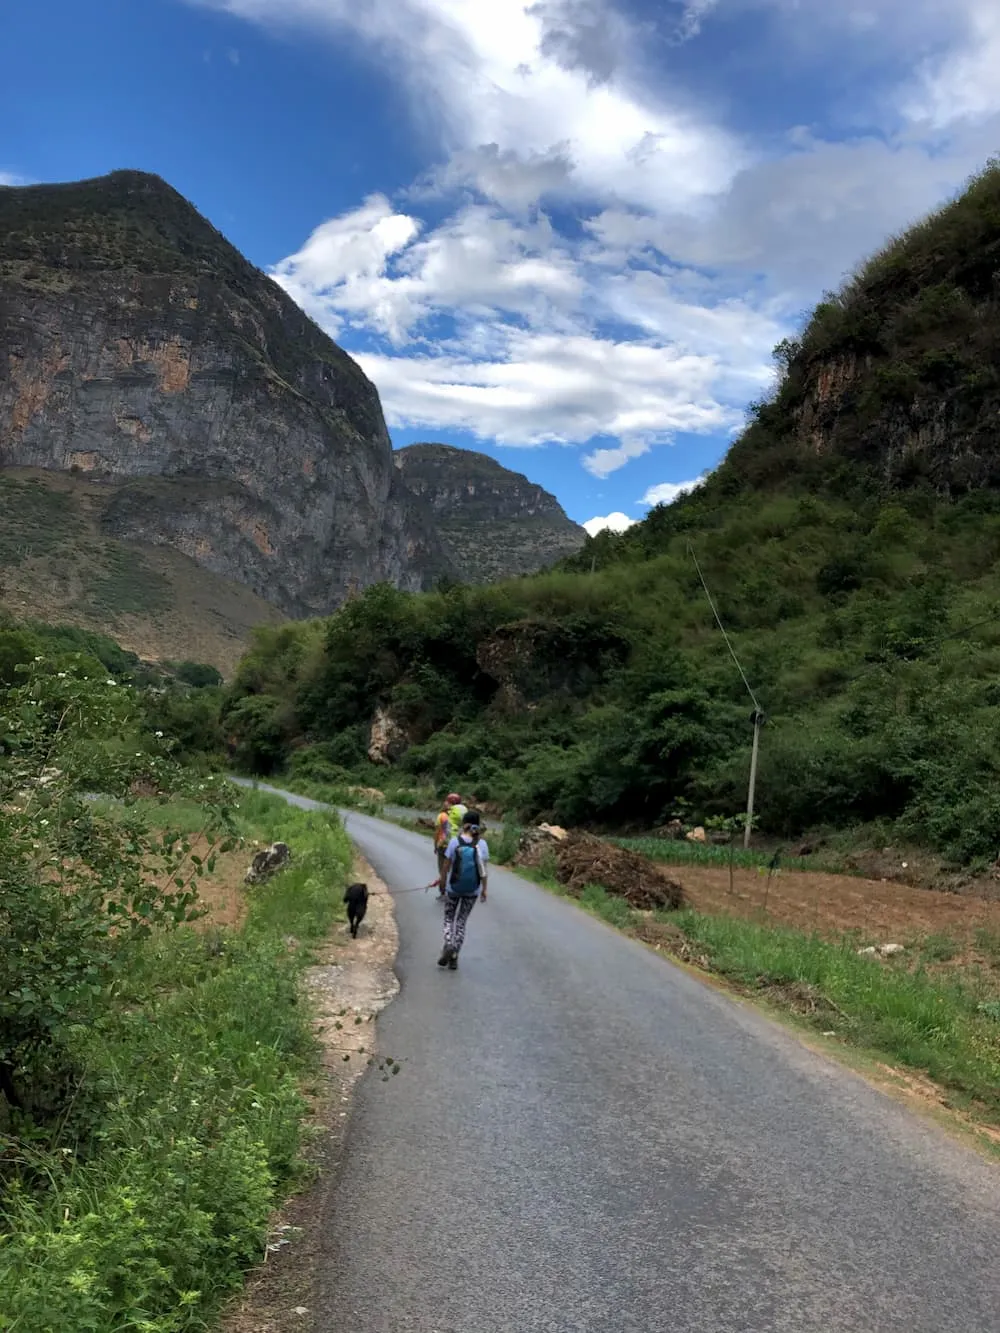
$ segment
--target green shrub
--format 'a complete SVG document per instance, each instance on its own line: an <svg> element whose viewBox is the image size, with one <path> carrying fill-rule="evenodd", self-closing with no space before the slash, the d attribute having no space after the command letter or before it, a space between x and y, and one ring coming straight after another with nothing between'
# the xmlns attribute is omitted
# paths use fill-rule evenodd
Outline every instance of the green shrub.
<svg viewBox="0 0 1000 1333"><path fill-rule="evenodd" d="M242 930L198 934L189 927L153 932L137 943L113 1004L98 1024L77 1025L70 1034L73 1058L89 1072L94 1128L90 1150L62 1151L73 1144L72 1121L49 1146L8 1144L0 1246L0 1326L26 1333L86 1327L100 1333L136 1326L158 1333L205 1328L206 1320L262 1253L271 1211L297 1171L305 1106L299 1081L315 1070L315 1046L307 1010L299 1003L299 974L308 950L289 953L282 940L291 931L305 944L322 939L342 912L341 893L350 860L350 846L335 819L292 810L282 803L252 792L240 798L237 814L241 829L263 839L285 838L294 849L290 868L252 891L248 918ZM134 820L153 830L165 812L196 823L195 810L145 803L135 807Z"/></svg>

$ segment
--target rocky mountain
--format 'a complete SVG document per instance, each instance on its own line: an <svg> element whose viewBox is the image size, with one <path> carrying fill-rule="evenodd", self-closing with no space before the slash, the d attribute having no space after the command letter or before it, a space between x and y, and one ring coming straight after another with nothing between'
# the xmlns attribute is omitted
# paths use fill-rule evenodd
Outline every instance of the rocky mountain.
<svg viewBox="0 0 1000 1333"><path fill-rule="evenodd" d="M183 558L220 579L208 601L243 607L233 625L254 619L266 604L293 618L328 613L354 591L385 581L410 591L431 587L441 576L477 581L534 570L578 548L584 537L550 495L481 455L423 445L394 457L376 390L353 360L310 320L278 285L251 264L177 192L155 175L121 170L98 179L66 184L0 188L0 470L26 469L37 500L54 473L81 484L78 496L60 488L64 510L77 512L89 534L147 561L150 547ZM15 596L29 602L44 585L54 606L91 606L85 588L88 557L62 585L22 531ZM75 568L70 540L61 546L60 568ZM252 598L245 607L231 589L238 584Z"/></svg>
<svg viewBox="0 0 1000 1333"><path fill-rule="evenodd" d="M458 577L467 582L486 583L511 574L533 573L579 550L587 537L583 529L569 519L555 497L521 474L505 468L488 455L436 443L418 443L396 451L395 463L408 489L417 495L432 513L438 537Z"/></svg>
<svg viewBox="0 0 1000 1333"><path fill-rule="evenodd" d="M81 183L0 189L0 465L65 471L106 485L102 527L110 538L170 547L217 574L241 583L291 616L329 611L353 588L387 580L407 589L424 587L449 568L431 523L401 484L376 391L355 362L331 341L274 282L247 262L191 205L158 177L127 171Z"/></svg>

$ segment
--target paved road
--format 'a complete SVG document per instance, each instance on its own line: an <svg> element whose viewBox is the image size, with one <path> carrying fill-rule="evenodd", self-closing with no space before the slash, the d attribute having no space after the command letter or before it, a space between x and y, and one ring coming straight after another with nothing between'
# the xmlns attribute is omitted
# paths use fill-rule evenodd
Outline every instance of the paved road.
<svg viewBox="0 0 1000 1333"><path fill-rule="evenodd" d="M352 1120L342 1174L326 1222L329 1244L319 1326L326 1333L838 1333L996 1333L1000 1326L1000 1171L746 1008L514 874L494 870L489 904L475 908L459 972L438 971L439 912L430 894L399 895L401 995L379 1019L380 1049L406 1062L398 1078L363 1080ZM351 837L393 889L419 884L434 872L428 841L392 825L347 813Z"/></svg>

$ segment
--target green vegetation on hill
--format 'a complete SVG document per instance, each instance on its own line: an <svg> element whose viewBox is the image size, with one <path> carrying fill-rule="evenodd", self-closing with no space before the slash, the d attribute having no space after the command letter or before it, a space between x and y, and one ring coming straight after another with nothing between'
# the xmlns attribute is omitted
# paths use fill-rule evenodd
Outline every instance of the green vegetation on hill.
<svg viewBox="0 0 1000 1333"><path fill-rule="evenodd" d="M374 710L386 708L405 733L396 761L409 774L474 791L518 814L576 823L654 825L684 804L698 815L737 812L745 802L753 707L706 603L691 552L696 553L768 720L762 742L758 805L761 830L786 838L813 829L866 828L870 837L920 842L959 862L994 859L1000 849L1000 490L991 489L995 438L987 430L993 340L1000 340L1000 170L991 168L955 203L877 256L839 295L821 304L799 343L777 349L783 373L773 396L754 409L748 429L704 487L622 535L603 533L557 571L483 589L457 588L417 597L375 588L326 621L263 632L235 675L225 721L248 768L272 772L309 745L314 778L324 761L334 770L363 762ZM925 416L937 402L942 428L925 430ZM910 385L902 398L893 387L897 371Z"/></svg>

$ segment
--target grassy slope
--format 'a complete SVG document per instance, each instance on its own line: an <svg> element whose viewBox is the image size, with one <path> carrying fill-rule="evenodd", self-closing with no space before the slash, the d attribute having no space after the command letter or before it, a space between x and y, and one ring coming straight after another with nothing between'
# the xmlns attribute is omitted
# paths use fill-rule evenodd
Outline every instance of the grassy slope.
<svg viewBox="0 0 1000 1333"><path fill-rule="evenodd" d="M100 530L100 514L109 497L109 488L64 474L27 469L4 469L0 474L0 599L15 616L65 623L110 634L126 648L147 659L206 661L229 675L245 650L253 626L280 622L279 612L247 589L198 566L194 561L165 547L142 547L109 539Z"/></svg>
<svg viewBox="0 0 1000 1333"><path fill-rule="evenodd" d="M341 891L350 863L350 846L337 822L253 793L241 801L240 820L246 836L288 840L296 858L288 871L251 891L247 919L238 931L184 929L148 941L110 1023L79 1034L80 1056L109 1101L99 1152L88 1161L60 1155L22 1163L47 1177L47 1186L34 1195L17 1189L6 1197L0 1243L0 1328L23 1333L86 1329L101 1333L140 1327L150 1333L198 1330L261 1254L270 1212L296 1174L304 1110L300 1081L315 1068L316 1054L307 1011L298 1003L298 978L311 942L319 942L342 915ZM181 828L199 813L186 807L150 807L151 822ZM291 934L307 947L292 956L282 942Z"/></svg>

